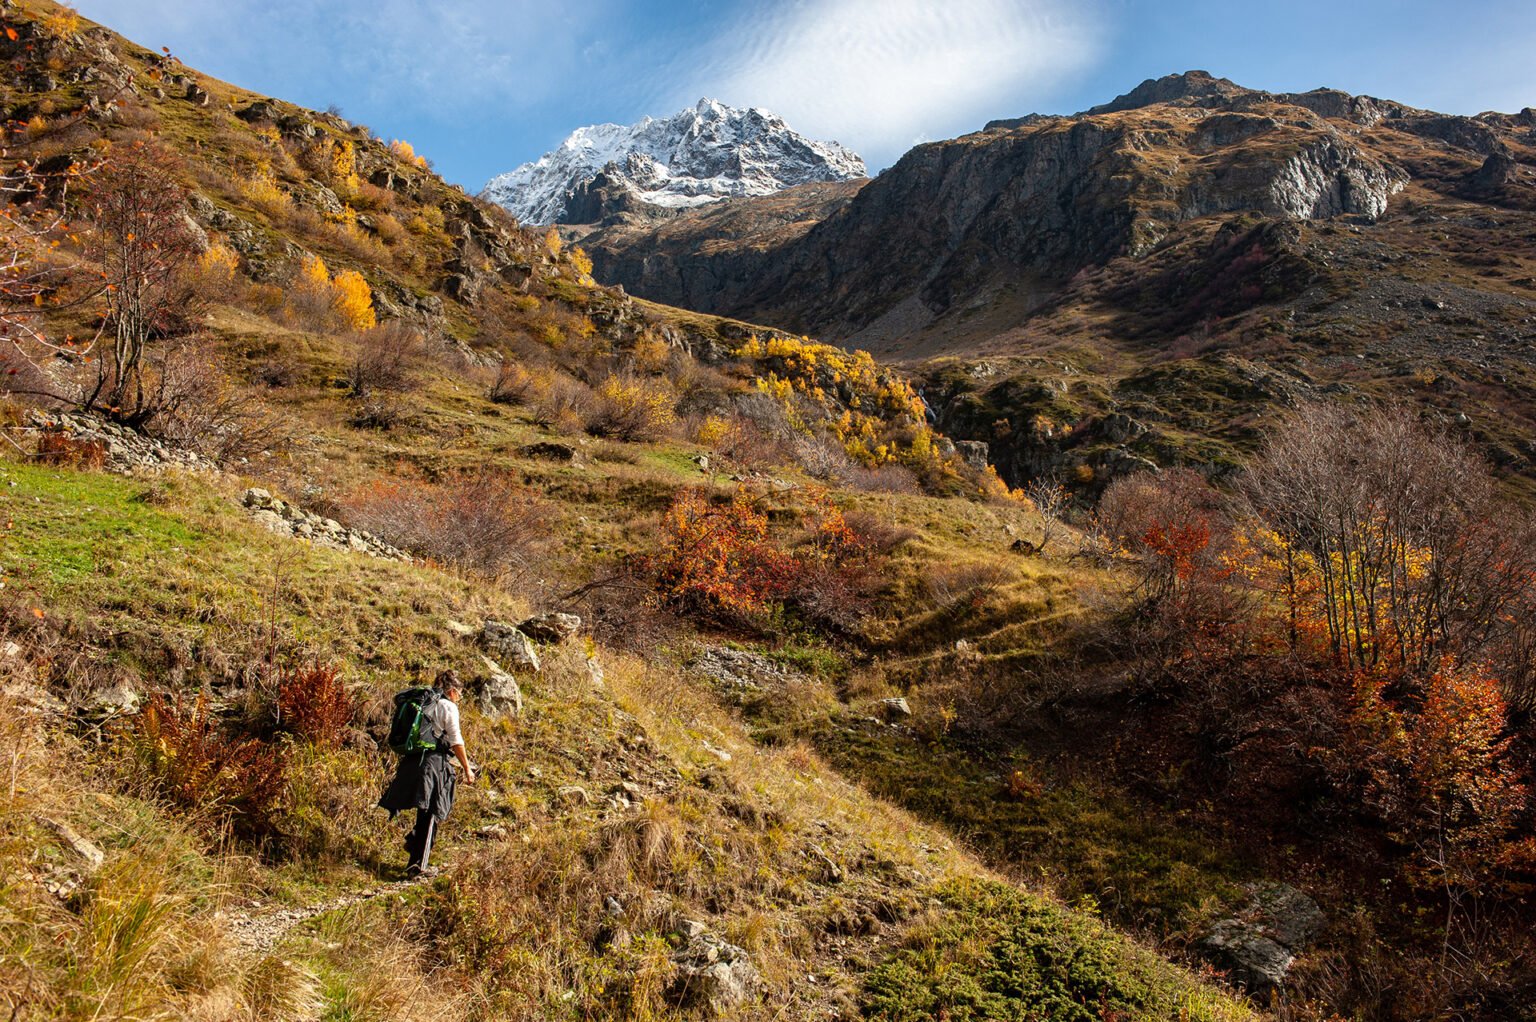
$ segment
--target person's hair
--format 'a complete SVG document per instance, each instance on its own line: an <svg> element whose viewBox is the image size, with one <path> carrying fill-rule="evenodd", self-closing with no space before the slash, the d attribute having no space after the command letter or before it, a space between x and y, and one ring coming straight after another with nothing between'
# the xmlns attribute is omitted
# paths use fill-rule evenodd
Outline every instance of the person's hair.
<svg viewBox="0 0 1536 1022"><path fill-rule="evenodd" d="M458 675L454 670L448 669L439 673L433 686L439 693L444 694L454 690L462 691L463 687Z"/></svg>

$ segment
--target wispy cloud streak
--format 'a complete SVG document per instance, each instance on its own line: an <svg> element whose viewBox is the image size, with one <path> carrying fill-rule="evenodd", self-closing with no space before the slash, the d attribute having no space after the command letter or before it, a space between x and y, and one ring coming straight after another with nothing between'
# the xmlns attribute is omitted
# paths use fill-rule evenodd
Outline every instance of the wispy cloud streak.
<svg viewBox="0 0 1536 1022"><path fill-rule="evenodd" d="M863 150L875 166L888 161L916 141L976 128L988 117L1028 112L997 109L1001 97L1053 90L1056 82L1088 67L1100 54L1102 34L1094 3L1047 0L818 0L811 2L769 5L736 22L709 48L721 56L683 76L687 83L670 98L683 103L693 92L706 92L732 104L764 106L782 115L799 131L840 140Z"/></svg>

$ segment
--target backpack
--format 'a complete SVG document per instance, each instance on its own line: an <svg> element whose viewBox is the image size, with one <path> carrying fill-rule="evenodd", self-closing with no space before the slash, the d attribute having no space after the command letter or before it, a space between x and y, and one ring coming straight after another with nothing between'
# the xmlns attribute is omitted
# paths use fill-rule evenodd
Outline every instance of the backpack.
<svg viewBox="0 0 1536 1022"><path fill-rule="evenodd" d="M436 703L440 696L434 688L420 687L404 690L394 697L395 710L388 737L388 744L391 749L402 756L431 751L437 749L436 734L423 729L425 711Z"/></svg>

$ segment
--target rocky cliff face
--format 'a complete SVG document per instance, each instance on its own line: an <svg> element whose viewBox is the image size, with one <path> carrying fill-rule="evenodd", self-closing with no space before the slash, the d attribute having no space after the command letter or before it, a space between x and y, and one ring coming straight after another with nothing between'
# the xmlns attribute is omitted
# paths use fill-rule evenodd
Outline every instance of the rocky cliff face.
<svg viewBox="0 0 1536 1022"><path fill-rule="evenodd" d="M527 224L595 223L619 212L656 213L699 206L724 197L760 196L805 183L863 178L865 171L862 159L838 143L813 141L792 131L780 117L761 109L735 109L704 98L694 107L662 120L647 118L629 127L607 124L577 129L558 149L488 182L481 196L502 205Z"/></svg>
<svg viewBox="0 0 1536 1022"><path fill-rule="evenodd" d="M1494 463L1536 481L1536 113L1450 116L1333 89L1275 95L1192 71L1149 82L1085 114L995 120L983 132L917 147L875 180L727 202L657 223L611 223L584 237L599 276L643 297L809 333L917 365L942 426L954 436L988 442L998 469L1014 484L1039 475L1081 476L1096 483L1151 464L1195 463L1216 473L1239 463L1267 409L1333 393L1410 394L1446 421L1473 430Z"/></svg>
<svg viewBox="0 0 1536 1022"><path fill-rule="evenodd" d="M696 214L668 226L617 224L586 239L601 277L654 300L740 315L874 345L904 345L930 331L938 321L998 292L1041 295L1085 266L1151 250L1181 223L1207 216L1247 211L1283 219L1324 219L1348 214L1377 219L1407 180L1406 172L1356 139L1353 132L1305 108L1268 106L1249 112L1190 105L1229 95L1201 90L1183 105L1163 105L1068 118L1039 118L958 139L920 146L809 229L791 238L759 237L721 242L712 221Z"/></svg>

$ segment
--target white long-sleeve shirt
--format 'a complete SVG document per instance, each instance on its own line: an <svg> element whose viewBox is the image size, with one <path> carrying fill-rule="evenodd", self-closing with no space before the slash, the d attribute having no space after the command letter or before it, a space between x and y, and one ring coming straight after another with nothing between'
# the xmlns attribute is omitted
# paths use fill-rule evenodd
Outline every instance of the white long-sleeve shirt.
<svg viewBox="0 0 1536 1022"><path fill-rule="evenodd" d="M455 703L445 698L439 698L422 713L437 733L443 736L441 746L444 751L450 751L455 746L464 744L461 732L459 709Z"/></svg>

